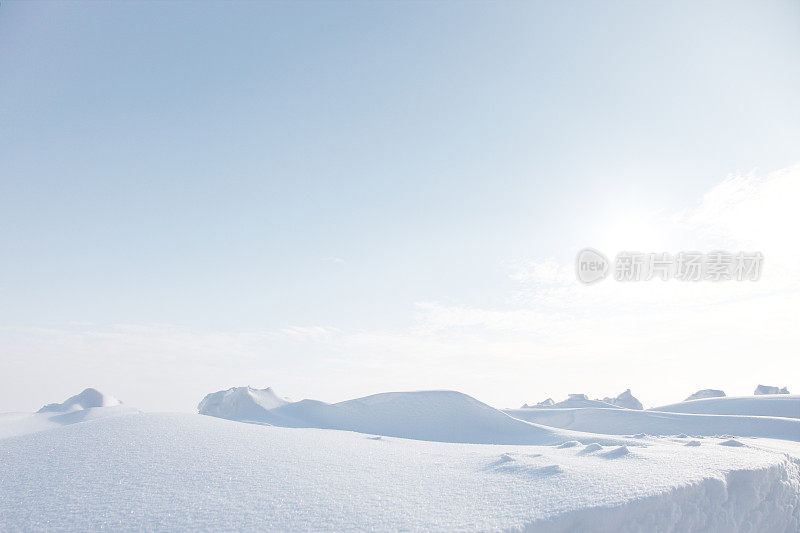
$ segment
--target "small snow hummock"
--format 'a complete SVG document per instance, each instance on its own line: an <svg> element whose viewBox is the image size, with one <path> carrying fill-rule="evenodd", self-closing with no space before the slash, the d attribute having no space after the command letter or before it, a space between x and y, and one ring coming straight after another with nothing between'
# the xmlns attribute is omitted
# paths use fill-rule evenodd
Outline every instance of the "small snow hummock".
<svg viewBox="0 0 800 533"><path fill-rule="evenodd" d="M610 404L629 409L639 410L643 410L643 405L638 399L633 396L629 388L615 398L611 398L607 397L602 400L603 401Z"/></svg>
<svg viewBox="0 0 800 533"><path fill-rule="evenodd" d="M789 394L787 387L780 388L775 386L768 386L759 384L755 390L754 395L784 394Z"/></svg>
<svg viewBox="0 0 800 533"><path fill-rule="evenodd" d="M608 459L613 459L623 457L630 454L629 448L625 444L608 451L601 454L604 457Z"/></svg>
<svg viewBox="0 0 800 533"><path fill-rule="evenodd" d="M710 389L703 389L694 393L688 397L683 401L688 401L707 398L724 397L727 395L722 390Z"/></svg>
<svg viewBox="0 0 800 533"><path fill-rule="evenodd" d="M39 409L38 413L59 412L69 412L98 407L107 407L120 405L121 402L112 396L105 394L93 388L87 388L80 393L69 398L61 403L54 403L48 404Z"/></svg>
<svg viewBox="0 0 800 533"><path fill-rule="evenodd" d="M730 439L729 439L719 443L719 444L723 446L734 447L743 447L744 445L742 442L732 438Z"/></svg>
<svg viewBox="0 0 800 533"><path fill-rule="evenodd" d="M595 443L597 442L586 445L585 448L579 453L583 454L587 454L595 452L603 449L603 446L598 443Z"/></svg>

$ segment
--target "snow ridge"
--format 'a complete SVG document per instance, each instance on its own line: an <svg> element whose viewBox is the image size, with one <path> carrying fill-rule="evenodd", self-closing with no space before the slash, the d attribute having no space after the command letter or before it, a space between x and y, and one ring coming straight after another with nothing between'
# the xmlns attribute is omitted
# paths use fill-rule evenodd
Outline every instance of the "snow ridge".
<svg viewBox="0 0 800 533"><path fill-rule="evenodd" d="M198 405L199 414L222 418L284 427L334 429L394 437L440 442L484 444L553 444L572 439L589 438L572 436L567 439L567 433L518 419L462 393L454 391L423 391L382 393L333 404L307 399L296 402L288 402L277 398L271 389L260 390L243 387L208 394ZM604 442L619 442L610 436Z"/></svg>
<svg viewBox="0 0 800 533"><path fill-rule="evenodd" d="M38 413L59 412L69 412L86 409L100 407L107 407L120 405L121 402L112 396L102 393L96 389L92 388L87 388L80 393L69 398L61 403L54 403L48 404L39 409Z"/></svg>

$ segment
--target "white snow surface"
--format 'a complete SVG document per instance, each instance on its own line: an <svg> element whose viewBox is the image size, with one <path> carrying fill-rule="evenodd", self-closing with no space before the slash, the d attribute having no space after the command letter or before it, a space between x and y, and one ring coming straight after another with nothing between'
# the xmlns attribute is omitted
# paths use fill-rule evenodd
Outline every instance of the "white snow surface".
<svg viewBox="0 0 800 533"><path fill-rule="evenodd" d="M744 415L782 417L800 419L800 395L777 394L773 395L709 398L682 402L653 408L649 411L663 411L668 412L725 415Z"/></svg>
<svg viewBox="0 0 800 533"><path fill-rule="evenodd" d="M73 408L79 395L63 403L64 409L28 414L0 413L0 530L94 531L99 529L165 531L226 530L256 531L359 530L679 531L800 531L800 419L774 416L698 414L632 410L613 406L599 408L584 396L567 400L590 407L518 409L502 412L456 391L432 391L378 394L335 404L312 401L288 402L270 390L245 387L209 394L198 409L216 416L146 413L121 405ZM798 398L780 394L780 402L768 396L754 397L760 409L783 414ZM697 404L731 398L714 398L677 404ZM741 411L740 401L725 407ZM551 425L532 424L519 417Z"/></svg>
<svg viewBox="0 0 800 533"><path fill-rule="evenodd" d="M0 413L0 439L10 437L54 429L69 425L87 421L131 414L140 412L139 410L122 405L107 407L91 408L63 413Z"/></svg>
<svg viewBox="0 0 800 533"><path fill-rule="evenodd" d="M426 391L382 393L333 404L308 399L295 402L272 402L268 409L260 400L268 390L270 399L275 394L269 388L260 391L247 388L236 388L207 395L198 406L199 413L228 419L280 426L346 430L379 435L431 441L485 444L552 444L571 439L584 441L597 440L607 444L623 444L621 440L599 435L573 435L567 432L522 421L462 393L454 391Z"/></svg>
<svg viewBox="0 0 800 533"><path fill-rule="evenodd" d="M733 435L737 436L771 438L795 441L800 441L800 420L791 418L757 416L693 414L606 408L577 408L575 409L527 409L505 410L510 416L547 426L575 431L625 436L641 434L666 436L682 434L697 436Z"/></svg>
<svg viewBox="0 0 800 533"><path fill-rule="evenodd" d="M371 530L686 531L799 531L800 474L796 447L782 441L737 439L743 446L721 446L727 439L700 439L700 446L684 446L690 439L641 439L641 446L503 446L430 442L384 437L379 439L353 432L273 427L189 414L130 414L86 421L36 433L0 439L0 522L3 530L147 530L151 531L238 530L246 531Z"/></svg>

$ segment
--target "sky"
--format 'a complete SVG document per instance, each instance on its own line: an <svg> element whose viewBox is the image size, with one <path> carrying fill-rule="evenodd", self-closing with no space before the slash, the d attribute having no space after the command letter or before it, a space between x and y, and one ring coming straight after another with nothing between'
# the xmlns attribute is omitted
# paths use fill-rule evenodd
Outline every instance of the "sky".
<svg viewBox="0 0 800 533"><path fill-rule="evenodd" d="M293 399L341 400L388 390L455 389L502 408L576 393L602 398L630 388L648 407L678 401L700 388L723 388L729 395L751 394L758 382L800 390L798 209L800 174L800 5L796 2L113 2L6 2L0 4L0 374L0 411L29 411L93 386L143 410L192 411L206 393L238 385L268 386ZM749 283L577 283L574 274L575 253L588 245L604 251L759 250L766 258L761 281Z"/></svg>

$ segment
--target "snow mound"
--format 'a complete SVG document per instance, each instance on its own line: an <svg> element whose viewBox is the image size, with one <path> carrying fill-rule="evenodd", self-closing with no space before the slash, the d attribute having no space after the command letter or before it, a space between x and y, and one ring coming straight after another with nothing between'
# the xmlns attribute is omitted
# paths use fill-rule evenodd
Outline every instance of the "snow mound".
<svg viewBox="0 0 800 533"><path fill-rule="evenodd" d="M643 406L639 400L633 396L630 389L628 389L615 398L611 398L605 397L602 401L609 404L628 409L642 410Z"/></svg>
<svg viewBox="0 0 800 533"><path fill-rule="evenodd" d="M589 454L603 449L602 445L598 443L592 443L588 445L584 447L584 449L580 452L583 454Z"/></svg>
<svg viewBox="0 0 800 533"><path fill-rule="evenodd" d="M222 418L244 421L262 421L268 411L290 403L277 396L271 388L261 389L256 389L248 387L236 387L206 395L198 406L199 413Z"/></svg>
<svg viewBox="0 0 800 533"><path fill-rule="evenodd" d="M47 404L35 413L0 413L0 439L47 431L69 425L139 413L137 409L124 405L116 399L93 388L89 388L61 403Z"/></svg>
<svg viewBox="0 0 800 533"><path fill-rule="evenodd" d="M656 411L678 413L711 414L716 415L738 415L791 418L800 418L800 395L778 394L780 395L765 395L753 396L708 398L689 401L653 408L647 411Z"/></svg>
<svg viewBox="0 0 800 533"><path fill-rule="evenodd" d="M262 391L246 388L236 388L207 395L198 407L199 413L226 419L285 427L335 429L377 435L443 442L510 444L553 444L565 441L565 433L514 418L467 395L453 391L428 391L383 393L333 404L308 399L295 402L280 400L270 388Z"/></svg>
<svg viewBox="0 0 800 533"><path fill-rule="evenodd" d="M113 397L102 393L94 388L87 388L80 393L69 398L61 403L54 403L48 404L39 409L38 413L62 412L69 412L91 408L102 407L107 407L120 405L120 401Z"/></svg>
<svg viewBox="0 0 800 533"><path fill-rule="evenodd" d="M624 445L618 447L608 451L601 454L600 455L605 458L609 459L613 459L623 457L629 455L630 451L628 447Z"/></svg>
<svg viewBox="0 0 800 533"><path fill-rule="evenodd" d="M789 394L787 387L779 388L780 387L761 385L759 384L755 390L753 395L759 395L782 394Z"/></svg>
<svg viewBox="0 0 800 533"><path fill-rule="evenodd" d="M723 390L709 389L703 389L694 393L688 397L683 401L690 401L700 399L720 397L725 397L726 395Z"/></svg>

